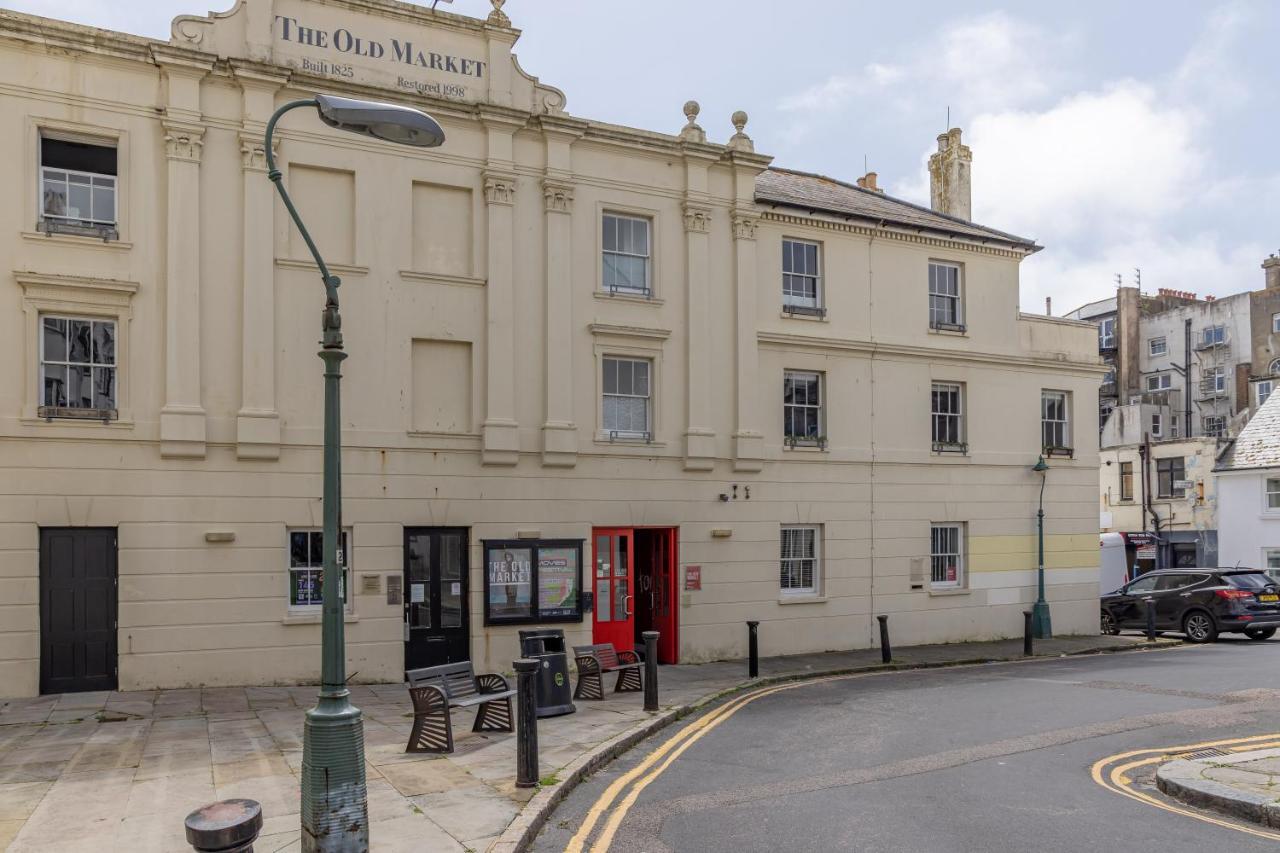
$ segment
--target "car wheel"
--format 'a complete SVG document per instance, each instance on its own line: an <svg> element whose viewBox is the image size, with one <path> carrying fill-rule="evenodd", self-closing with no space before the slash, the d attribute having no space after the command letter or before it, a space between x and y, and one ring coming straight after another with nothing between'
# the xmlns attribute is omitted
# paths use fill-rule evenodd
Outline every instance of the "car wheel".
<svg viewBox="0 0 1280 853"><path fill-rule="evenodd" d="M1256 641L1264 641L1269 639L1276 634L1277 628L1268 628L1264 629L1251 629L1245 631L1245 635L1251 640Z"/></svg>
<svg viewBox="0 0 1280 853"><path fill-rule="evenodd" d="M1195 643L1208 643L1216 640L1218 631L1213 619L1209 614L1203 611L1197 610L1186 615L1183 621L1183 630L1189 640Z"/></svg>
<svg viewBox="0 0 1280 853"><path fill-rule="evenodd" d="M1100 629L1102 634L1107 635L1116 635L1120 634L1120 629L1117 624L1115 619L1109 611L1105 609L1101 611L1100 622Z"/></svg>

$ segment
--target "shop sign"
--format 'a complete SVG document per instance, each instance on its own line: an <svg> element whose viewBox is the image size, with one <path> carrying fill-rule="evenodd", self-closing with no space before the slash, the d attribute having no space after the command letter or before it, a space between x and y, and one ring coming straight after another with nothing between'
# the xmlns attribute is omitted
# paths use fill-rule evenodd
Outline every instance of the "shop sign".
<svg viewBox="0 0 1280 853"><path fill-rule="evenodd" d="M687 591L700 591L702 587L701 576L701 565L687 565L685 568L685 585L684 589Z"/></svg>

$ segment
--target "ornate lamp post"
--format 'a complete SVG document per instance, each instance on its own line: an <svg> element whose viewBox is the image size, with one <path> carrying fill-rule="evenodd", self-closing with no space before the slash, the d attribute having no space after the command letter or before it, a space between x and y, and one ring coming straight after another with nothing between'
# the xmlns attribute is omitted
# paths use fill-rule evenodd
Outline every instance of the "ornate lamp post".
<svg viewBox="0 0 1280 853"><path fill-rule="evenodd" d="M1032 470L1041 475L1041 482L1037 520L1038 548L1038 570L1037 574L1038 596L1032 610L1032 626L1033 636L1038 639L1048 638L1052 636L1050 612L1045 596L1044 553L1044 521L1043 498L1049 467L1041 455Z"/></svg>
<svg viewBox="0 0 1280 853"><path fill-rule="evenodd" d="M322 319L321 357L325 366L323 476L323 564L322 685L316 706L306 712L301 788L302 850L307 851L365 851L369 849L367 804L361 711L351 704L345 681L345 645L340 573L344 555L338 554L341 525L340 365L344 357L338 296L339 278L331 274L282 183L282 173L276 168L271 144L275 126L284 113L302 107L316 107L322 122L337 128L400 144L431 148L443 144L444 132L436 121L423 112L402 106L323 95L286 103L275 112L266 126L264 147L269 176L317 264L327 294Z"/></svg>

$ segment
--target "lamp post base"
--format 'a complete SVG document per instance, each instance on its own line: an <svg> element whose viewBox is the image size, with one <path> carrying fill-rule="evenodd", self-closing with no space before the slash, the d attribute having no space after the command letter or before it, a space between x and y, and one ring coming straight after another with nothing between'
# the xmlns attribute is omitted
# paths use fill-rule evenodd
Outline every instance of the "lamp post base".
<svg viewBox="0 0 1280 853"><path fill-rule="evenodd" d="M1050 610L1047 601L1039 600L1032 607L1032 632L1035 639L1046 639L1052 637Z"/></svg>
<svg viewBox="0 0 1280 853"><path fill-rule="evenodd" d="M369 834L362 717L361 710L350 704L347 690L343 687L338 694L321 694L317 706L307 711L304 726L304 751L302 767L301 848L307 853L362 853L369 850Z"/></svg>

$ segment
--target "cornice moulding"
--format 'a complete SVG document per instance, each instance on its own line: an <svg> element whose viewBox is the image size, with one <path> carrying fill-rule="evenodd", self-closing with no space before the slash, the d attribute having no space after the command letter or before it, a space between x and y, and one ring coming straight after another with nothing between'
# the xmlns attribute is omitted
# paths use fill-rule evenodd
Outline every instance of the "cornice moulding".
<svg viewBox="0 0 1280 853"><path fill-rule="evenodd" d="M641 338L660 340L664 340L670 337L671 331L667 329L621 325L593 322L588 327L593 335L602 336Z"/></svg>

